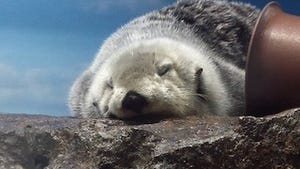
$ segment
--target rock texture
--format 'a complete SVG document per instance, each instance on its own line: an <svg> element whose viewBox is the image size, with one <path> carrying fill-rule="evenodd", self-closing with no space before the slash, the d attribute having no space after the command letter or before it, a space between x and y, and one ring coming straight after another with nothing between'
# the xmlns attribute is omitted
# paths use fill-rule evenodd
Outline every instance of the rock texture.
<svg viewBox="0 0 300 169"><path fill-rule="evenodd" d="M22 115L12 115L4 114L0 115L0 169L40 169L44 168L55 169L92 169L96 168L103 169L140 168L175 169L189 168L214 169L260 169L300 169L300 110L291 110L276 115L259 118L251 117L219 117L215 116L199 117L189 117L185 119L169 119L157 122L151 120L147 121L123 121L103 119L79 119L66 117L62 118L44 116Z"/></svg>

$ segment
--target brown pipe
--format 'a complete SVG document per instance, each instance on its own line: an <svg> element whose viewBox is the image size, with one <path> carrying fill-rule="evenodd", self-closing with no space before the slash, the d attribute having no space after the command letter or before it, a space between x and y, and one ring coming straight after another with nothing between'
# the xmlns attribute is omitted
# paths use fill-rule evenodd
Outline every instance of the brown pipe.
<svg viewBox="0 0 300 169"><path fill-rule="evenodd" d="M258 19L253 33L251 39L248 52L246 71L245 96L246 94L246 111L248 115L263 116L263 115L272 114L291 108L300 107L300 17L288 14L282 11L277 3L271 2L263 9Z"/></svg>

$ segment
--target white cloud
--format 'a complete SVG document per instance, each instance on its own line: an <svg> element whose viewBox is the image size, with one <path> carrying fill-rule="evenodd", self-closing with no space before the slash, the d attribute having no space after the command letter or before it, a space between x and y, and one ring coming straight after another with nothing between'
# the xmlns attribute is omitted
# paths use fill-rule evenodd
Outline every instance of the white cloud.
<svg viewBox="0 0 300 169"><path fill-rule="evenodd" d="M17 71L17 69L11 66L3 64L1 64L0 67L0 101L4 102L8 100L9 99L14 99L14 98L18 99L28 97L29 100L38 100L44 95L47 90L48 92L49 86L45 84L44 84L40 81L40 77L37 76L37 70L31 69L32 70L21 71Z"/></svg>
<svg viewBox="0 0 300 169"><path fill-rule="evenodd" d="M16 74L16 73L13 67L10 66L5 64L0 63L0 77L2 78L8 76L15 76Z"/></svg>
<svg viewBox="0 0 300 169"><path fill-rule="evenodd" d="M36 68L25 70L19 70L15 67L6 64L0 63L0 112L16 112L16 110L22 109L22 112L29 113L43 113L41 112L34 112L42 108L43 112L58 114L59 112L52 112L51 108L56 109L59 107L65 107L63 111L67 111L67 96L70 85L77 71L67 70L47 70ZM61 113L67 114L67 112L60 112Z"/></svg>
<svg viewBox="0 0 300 169"><path fill-rule="evenodd" d="M122 8L130 10L135 10L139 8L141 6L151 7L160 6L163 4L164 0L92 0L86 1L80 0L80 5L83 9L88 10L90 10L100 12L106 12L110 10L113 10L117 8Z"/></svg>

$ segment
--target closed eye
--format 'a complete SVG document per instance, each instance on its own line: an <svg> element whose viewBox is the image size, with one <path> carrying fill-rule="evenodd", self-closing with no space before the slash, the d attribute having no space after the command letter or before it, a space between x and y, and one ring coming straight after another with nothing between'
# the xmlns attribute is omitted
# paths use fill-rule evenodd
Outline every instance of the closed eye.
<svg viewBox="0 0 300 169"><path fill-rule="evenodd" d="M106 84L108 88L113 89L114 87L113 86L113 82L111 77L106 83Z"/></svg>
<svg viewBox="0 0 300 169"><path fill-rule="evenodd" d="M172 64L167 64L163 65L159 67L158 68L157 74L160 76L162 76L169 72L172 68Z"/></svg>

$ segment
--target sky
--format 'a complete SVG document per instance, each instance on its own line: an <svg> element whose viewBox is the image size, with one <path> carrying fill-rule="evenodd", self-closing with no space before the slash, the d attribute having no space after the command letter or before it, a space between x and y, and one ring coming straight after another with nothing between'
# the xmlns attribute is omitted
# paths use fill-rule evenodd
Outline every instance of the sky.
<svg viewBox="0 0 300 169"><path fill-rule="evenodd" d="M71 85L78 75L90 64L103 41L119 27L134 18L152 10L160 8L176 1L177 0L50 0L0 0L0 112L5 113L15 113L42 114L58 116L66 116L70 115L67 104L68 93ZM284 10L294 14L300 15L300 2L282 0L278 0ZM269 0L242 0L262 8Z"/></svg>

